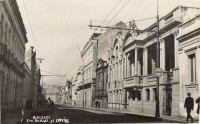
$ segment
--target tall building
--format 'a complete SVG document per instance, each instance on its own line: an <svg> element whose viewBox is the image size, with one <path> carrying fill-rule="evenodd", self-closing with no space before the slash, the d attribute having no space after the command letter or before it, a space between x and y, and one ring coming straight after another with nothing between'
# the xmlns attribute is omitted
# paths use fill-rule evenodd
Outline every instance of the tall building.
<svg viewBox="0 0 200 124"><path fill-rule="evenodd" d="M179 85L172 87L172 89L174 92L173 96L177 96L174 101L178 101L179 103L177 106L173 106L172 110L173 109L177 110L178 108L179 115L183 116L187 116L183 108L184 106L184 101L183 101L186 97L186 92L191 92L193 98L194 98L195 101L199 95L200 97L200 65L197 63L200 63L200 12L199 10L199 14L187 21L181 24L179 28L179 34L177 38L179 44L178 45L178 60L177 65L178 63L178 68L175 69L173 73L173 77L176 82L179 82ZM196 115L197 106L195 104L194 112L192 113L193 115L198 117L197 113Z"/></svg>
<svg viewBox="0 0 200 124"><path fill-rule="evenodd" d="M22 107L23 95L23 86L25 75L24 63L25 55L25 45L28 41L26 35L26 31L23 22L16 0L1 0L0 3L0 73L1 95L1 107L2 112L20 108Z"/></svg>
<svg viewBox="0 0 200 124"><path fill-rule="evenodd" d="M96 70L97 64L97 54L98 40L96 39L99 35L98 33L94 33L84 47L81 53L81 58L83 59L82 78L82 82L79 86L80 90L80 95L83 97L82 101L83 101L81 106L92 106L92 104L94 100L93 92L94 92L93 84L95 83L96 75L95 68Z"/></svg>
<svg viewBox="0 0 200 124"><path fill-rule="evenodd" d="M42 94L42 90L40 85L40 81L41 77L40 69L39 65L36 60L36 51L34 51L34 47L31 46L29 50L27 50L26 55L25 53L26 57L25 61L27 65L31 72L31 81L30 90L31 94L30 103L31 103L33 108L37 108L40 100L41 100Z"/></svg>
<svg viewBox="0 0 200 124"><path fill-rule="evenodd" d="M95 95L99 94L99 90L105 90L108 92L102 96L107 96L106 102L108 108L116 109L123 108L123 103L121 103L121 100L117 99L116 99L118 95L120 95L124 94L124 91L122 85L121 85L123 80L122 73L122 47L119 45L123 43L122 42L121 38L123 34L127 32L126 30L116 29L108 29L98 37L98 51L97 55L98 57L99 65L97 68L97 74L96 91ZM125 24L121 21L114 26L117 28L127 28L126 24ZM104 84L107 86L101 87L103 89L99 89L100 87L98 89L98 84ZM104 67L101 67L103 63L107 63L108 65ZM100 75L103 74L100 72L106 72L102 78ZM98 80L99 76L99 77L103 79ZM118 39L115 37L119 37ZM115 72L115 76L113 75ZM101 98L102 97L98 96L96 97L100 97ZM101 101L105 101L105 99ZM100 62L103 61L102 63Z"/></svg>

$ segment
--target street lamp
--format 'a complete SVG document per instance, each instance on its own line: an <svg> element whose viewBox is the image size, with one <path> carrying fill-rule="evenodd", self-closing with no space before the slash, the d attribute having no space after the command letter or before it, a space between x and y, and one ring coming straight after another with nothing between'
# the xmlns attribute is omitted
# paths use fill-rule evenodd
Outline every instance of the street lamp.
<svg viewBox="0 0 200 124"><path fill-rule="evenodd" d="M162 71L160 68L160 49L159 34L159 17L158 4L158 0L157 1L157 50L156 48L157 53L157 57L156 64L157 64L156 69L156 73L155 71L156 75L156 86L157 90L156 95L157 96L156 99L156 106L155 117L160 117L159 102L159 76L157 75L159 72L163 72Z"/></svg>

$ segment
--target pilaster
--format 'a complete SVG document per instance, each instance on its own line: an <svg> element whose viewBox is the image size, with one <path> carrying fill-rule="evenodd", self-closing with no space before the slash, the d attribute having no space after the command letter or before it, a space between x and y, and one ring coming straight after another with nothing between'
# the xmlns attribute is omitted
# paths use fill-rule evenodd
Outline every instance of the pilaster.
<svg viewBox="0 0 200 124"><path fill-rule="evenodd" d="M177 38L179 34L179 33L180 32L176 31L172 34L174 34L174 47L175 61L175 67L178 67L179 65L179 63L178 54L179 56L178 52L178 48L179 40L178 42Z"/></svg>
<svg viewBox="0 0 200 124"><path fill-rule="evenodd" d="M200 63L200 46L198 46L196 52L196 81L198 85L198 89L199 93L198 95L200 96L200 76L197 75L200 75L200 65L197 63Z"/></svg>
<svg viewBox="0 0 200 124"><path fill-rule="evenodd" d="M165 69L165 58L166 60L165 55L165 41L163 38L160 42L160 66L164 71Z"/></svg>

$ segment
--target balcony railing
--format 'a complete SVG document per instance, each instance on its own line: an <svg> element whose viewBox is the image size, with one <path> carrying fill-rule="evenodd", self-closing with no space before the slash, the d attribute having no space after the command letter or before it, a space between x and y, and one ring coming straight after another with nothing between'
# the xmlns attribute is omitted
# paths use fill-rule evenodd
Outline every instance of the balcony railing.
<svg viewBox="0 0 200 124"><path fill-rule="evenodd" d="M124 83L124 87L127 87L125 88L130 87L142 87L143 85L143 76L134 76L126 78L125 77Z"/></svg>

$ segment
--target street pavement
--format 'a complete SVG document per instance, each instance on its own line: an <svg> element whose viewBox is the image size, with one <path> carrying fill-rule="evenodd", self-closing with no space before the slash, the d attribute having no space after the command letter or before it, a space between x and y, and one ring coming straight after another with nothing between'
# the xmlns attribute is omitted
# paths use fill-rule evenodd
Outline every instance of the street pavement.
<svg viewBox="0 0 200 124"><path fill-rule="evenodd" d="M41 124L45 123L52 124L50 123L57 124L64 124L69 122L70 123L139 123L162 122L162 119L158 118L147 117L141 116L137 116L127 115L120 113L114 113L110 112L102 111L87 109L83 109L75 107L66 106L62 105L56 105L54 109L54 113L53 114L49 114L47 107L44 107L37 111L33 113L27 118L25 118L23 122L20 124L28 124L32 123L37 124L35 123Z"/></svg>

